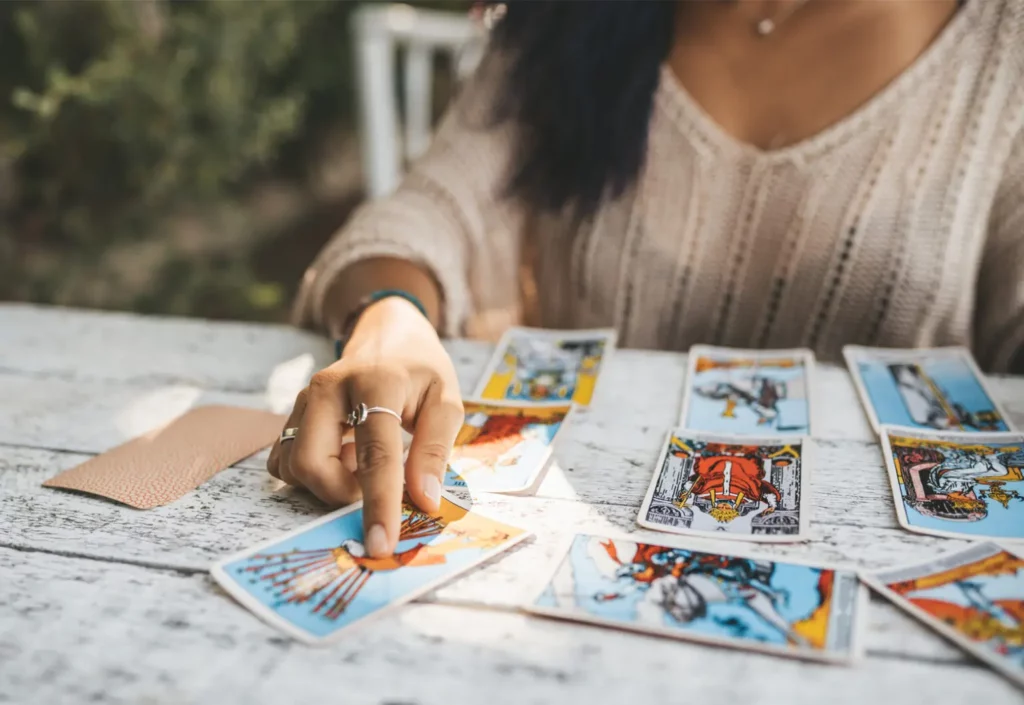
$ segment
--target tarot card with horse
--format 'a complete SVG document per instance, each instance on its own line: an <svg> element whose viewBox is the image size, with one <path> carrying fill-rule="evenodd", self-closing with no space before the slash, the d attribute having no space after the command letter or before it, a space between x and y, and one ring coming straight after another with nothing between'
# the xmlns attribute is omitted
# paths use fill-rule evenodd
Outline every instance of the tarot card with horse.
<svg viewBox="0 0 1024 705"><path fill-rule="evenodd" d="M894 496L897 517L902 527L915 532L966 539L983 539L1024 540L1024 433L937 433L905 428L883 427L881 436L885 460Z"/></svg>
<svg viewBox="0 0 1024 705"><path fill-rule="evenodd" d="M613 329L573 330L552 330L516 327L508 330L501 339L476 391L477 396L490 400L515 400L523 402L574 402L582 407L591 404L599 374L615 346L616 335Z"/></svg>
<svg viewBox="0 0 1024 705"><path fill-rule="evenodd" d="M850 663L859 656L858 626L866 606L865 593L854 570L737 554L723 554L578 533L558 560L555 570L538 597L526 609L533 613L642 633L820 661Z"/></svg>
<svg viewBox="0 0 1024 705"><path fill-rule="evenodd" d="M213 578L237 600L267 622L303 642L314 644L330 641L350 627L420 596L530 536L526 531L483 517L444 493L437 514L424 513L407 502L403 505L400 539L394 554L386 558L370 558L364 550L361 503L332 513L300 529L223 560L212 568Z"/></svg>
<svg viewBox="0 0 1024 705"><path fill-rule="evenodd" d="M668 434L638 517L640 526L660 531L762 542L792 542L808 539L809 503L807 495L808 441L790 436L764 437L745 437L705 434L679 429Z"/></svg>
<svg viewBox="0 0 1024 705"><path fill-rule="evenodd" d="M1024 555L992 542L984 542L913 564L862 575L869 585L895 604L1019 685L1024 687Z"/></svg>
<svg viewBox="0 0 1024 705"><path fill-rule="evenodd" d="M868 417L876 433L884 425L904 426L928 430L978 433L1014 430L1005 412L992 396L970 352L966 348L953 347L926 349L889 349L846 346L843 350L850 372Z"/></svg>
<svg viewBox="0 0 1024 705"><path fill-rule="evenodd" d="M688 371L680 425L690 430L745 435L784 434L811 435L811 389L815 356L808 350L745 350L697 345L690 348Z"/></svg>
<svg viewBox="0 0 1024 705"><path fill-rule="evenodd" d="M464 400L465 420L457 438L444 480L444 486L464 487L476 491L520 494L532 491L542 480L550 458L554 441L571 409L572 404L526 404L519 402L496 402Z"/></svg>

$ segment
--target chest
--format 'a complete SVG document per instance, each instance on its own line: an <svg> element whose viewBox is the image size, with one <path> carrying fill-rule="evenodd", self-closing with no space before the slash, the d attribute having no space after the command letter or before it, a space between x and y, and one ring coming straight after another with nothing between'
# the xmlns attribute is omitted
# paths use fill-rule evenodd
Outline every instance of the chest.
<svg viewBox="0 0 1024 705"><path fill-rule="evenodd" d="M715 131L670 84L665 85L651 126L648 162L632 195L602 210L594 222L568 239L555 238L546 261L552 269L543 295L566 303L560 325L617 325L627 345L681 349L695 343L748 347L810 347L824 358L836 357L844 343L914 346L924 341L965 342L970 331L973 301L992 196L998 181L985 164L998 145L973 132L969 111L954 111L941 89L904 110L898 96L879 108L859 128L765 156ZM972 140L978 148L971 154L958 146Z"/></svg>
<svg viewBox="0 0 1024 705"><path fill-rule="evenodd" d="M995 119L978 120L979 109L996 116L1010 103L985 54L961 48L975 27L969 13L955 18L923 56L864 103L810 136L792 134L794 143L766 150L728 129L684 85L673 66L664 67L648 135L647 161L628 197L604 205L594 219L571 231L551 229L540 245L538 301L542 325L588 327L615 325L625 345L680 350L697 343L760 348L810 347L823 359L838 358L844 343L904 347L970 343L975 298L991 210L1008 144ZM771 119L784 119L791 107L783 101Z"/></svg>
<svg viewBox="0 0 1024 705"><path fill-rule="evenodd" d="M743 9L724 10L716 4L685 5L680 9L678 34L668 61L675 77L707 115L736 140L763 150L778 149L807 139L848 117L906 71L940 36L958 8L954 0L938 0L927 3L827 3L828 7L812 3L800 8L775 34L762 38L752 31L749 18L734 16Z"/></svg>

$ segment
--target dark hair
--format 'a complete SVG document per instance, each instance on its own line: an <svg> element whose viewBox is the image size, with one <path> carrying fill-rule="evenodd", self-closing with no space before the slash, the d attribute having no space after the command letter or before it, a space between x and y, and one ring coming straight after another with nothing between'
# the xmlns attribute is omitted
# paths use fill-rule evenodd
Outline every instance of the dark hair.
<svg viewBox="0 0 1024 705"><path fill-rule="evenodd" d="M494 29L495 48L509 56L510 65L496 96L496 118L516 122L521 140L507 187L508 194L541 211L559 211L570 205L581 215L591 215L604 196L618 197L635 181L645 158L648 127L661 64L669 52L673 32L674 2L515 0L508 3L506 15Z"/></svg>

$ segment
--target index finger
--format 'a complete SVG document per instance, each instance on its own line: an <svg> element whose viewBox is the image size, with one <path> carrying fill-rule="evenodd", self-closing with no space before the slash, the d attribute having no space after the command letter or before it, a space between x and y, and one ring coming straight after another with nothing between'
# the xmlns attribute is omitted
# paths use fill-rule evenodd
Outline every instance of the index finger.
<svg viewBox="0 0 1024 705"><path fill-rule="evenodd" d="M278 468L282 477L289 476L330 506L340 506L358 499L358 485L344 467L342 459L343 425L347 407L340 373L329 368L313 376L307 392L301 421L290 451L279 453L279 461L283 467Z"/></svg>
<svg viewBox="0 0 1024 705"><path fill-rule="evenodd" d="M403 461L402 423L388 413L371 413L355 429L356 459L357 463L356 476L363 494L364 546L372 557L391 556L398 542L401 522L404 472ZM358 393L363 384L357 384L351 401L353 409L363 402L369 407L380 406L402 415L404 402L402 390L385 383L368 389L365 395Z"/></svg>

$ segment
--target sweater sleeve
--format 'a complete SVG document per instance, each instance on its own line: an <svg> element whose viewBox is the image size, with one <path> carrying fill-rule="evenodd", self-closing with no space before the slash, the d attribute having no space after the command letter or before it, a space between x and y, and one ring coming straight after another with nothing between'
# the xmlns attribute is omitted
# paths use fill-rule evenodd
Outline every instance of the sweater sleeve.
<svg viewBox="0 0 1024 705"><path fill-rule="evenodd" d="M1020 130L1014 142L994 204L989 223L989 231L981 266L976 314L976 345L981 363L988 371L1024 374L1024 130Z"/></svg>
<svg viewBox="0 0 1024 705"><path fill-rule="evenodd" d="M479 307L516 306L512 275L518 250L518 208L501 196L508 167L512 137L509 125L495 125L490 116L493 92L499 84L503 61L491 51L466 84L442 120L426 154L413 164L395 193L360 206L344 227L328 242L305 273L292 313L293 322L303 327L324 328L324 299L331 284L346 268L359 261L377 257L401 258L423 266L440 286L443 301L442 334L463 335L467 320ZM483 303L476 294L482 287L476 285L481 276L488 281ZM499 269L492 276L486 269Z"/></svg>

